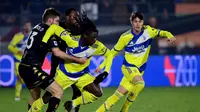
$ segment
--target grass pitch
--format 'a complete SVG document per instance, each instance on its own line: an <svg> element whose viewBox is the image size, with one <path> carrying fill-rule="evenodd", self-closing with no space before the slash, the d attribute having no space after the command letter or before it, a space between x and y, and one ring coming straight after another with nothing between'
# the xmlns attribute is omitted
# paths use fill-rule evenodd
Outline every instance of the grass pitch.
<svg viewBox="0 0 200 112"><path fill-rule="evenodd" d="M129 112L200 112L200 87L169 88L167 87L146 87L138 97L131 107ZM0 88L0 112L27 112L27 104L29 96L29 93L27 89L22 89L21 101L14 101L14 88ZM103 92L104 90L103 97L91 104L85 105L80 107L80 112L95 112L95 111L107 98L113 94L116 88L105 88L104 87ZM72 93L71 89L68 89L65 93L65 94L59 107L57 112L64 112L64 110L63 105L64 101L69 100L71 99ZM112 112L119 112L125 99L125 97L124 97L114 106L112 108ZM43 110L44 111L47 106L45 106Z"/></svg>

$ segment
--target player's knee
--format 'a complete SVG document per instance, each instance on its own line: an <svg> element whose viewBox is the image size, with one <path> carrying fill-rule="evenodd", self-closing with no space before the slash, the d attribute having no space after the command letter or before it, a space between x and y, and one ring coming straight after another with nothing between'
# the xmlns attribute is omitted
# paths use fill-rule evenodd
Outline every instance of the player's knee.
<svg viewBox="0 0 200 112"><path fill-rule="evenodd" d="M17 76L17 80L18 82L23 83L23 81L21 77L19 76Z"/></svg>
<svg viewBox="0 0 200 112"><path fill-rule="evenodd" d="M54 83L46 90L49 91L52 95L53 96L59 98L61 98L63 94L64 93L62 88L56 83Z"/></svg>
<svg viewBox="0 0 200 112"><path fill-rule="evenodd" d="M135 83L136 88L137 86L138 92L140 92L144 89L145 85L144 81L139 81Z"/></svg>
<svg viewBox="0 0 200 112"><path fill-rule="evenodd" d="M59 87L60 88L56 88L55 95L59 97L60 99L62 97L64 93L63 89Z"/></svg>

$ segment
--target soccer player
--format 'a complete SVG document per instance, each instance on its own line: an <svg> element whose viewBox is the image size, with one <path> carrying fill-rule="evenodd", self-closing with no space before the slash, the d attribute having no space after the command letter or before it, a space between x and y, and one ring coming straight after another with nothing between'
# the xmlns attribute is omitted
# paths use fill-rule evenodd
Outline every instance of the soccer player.
<svg viewBox="0 0 200 112"><path fill-rule="evenodd" d="M23 81L20 76L18 72L18 67L22 57L24 53L24 48L25 50L26 43L28 39L28 35L31 29L31 22L29 21L25 21L23 26L23 30L20 32L14 35L13 39L12 40L8 46L8 49L12 52L14 56L15 66L15 75L17 76L17 80L15 86L15 101L19 101L20 99L20 97L22 86Z"/></svg>
<svg viewBox="0 0 200 112"><path fill-rule="evenodd" d="M19 66L19 73L21 77L30 91L31 96L32 100L31 98L29 101L30 106L34 100L36 100L37 95L40 94L40 88L45 90L51 93L52 95L51 99L49 101L49 105L47 111L48 112L55 112L58 107L60 100L62 96L63 92L62 88L55 82L53 78L49 76L46 72L43 71L41 67L44 61L45 57L49 50L52 50L53 54L65 60L71 60L82 63L85 63L86 60L82 58L82 59L77 58L69 55L59 49L58 48L56 42L52 45L48 43L49 39L50 38L47 38L43 37L47 29L53 24L58 24L60 15L56 10L52 8L49 8L44 11L42 18L42 22L37 25L31 30L24 54ZM73 45L72 40L69 36L64 38L69 41ZM31 108L29 111L37 110L37 108ZM66 32L62 33L61 31L61 34L66 35Z"/></svg>
<svg viewBox="0 0 200 112"><path fill-rule="evenodd" d="M57 71L56 81L63 89L64 90L73 84L75 84L82 93L82 97L79 97L69 103L68 102L69 106L66 107L67 111L71 111L71 109L73 109L77 106L81 104L86 104L94 101L103 95L100 87L96 85L99 84L104 78L100 77L96 78L97 80L89 73L89 68L88 68L90 63L91 57L95 55L103 55L106 57L105 66L105 72L104 72L99 76L107 76L110 70L111 65L112 61L112 55L109 55L110 51L100 42L95 39L98 35L98 30L97 30L95 25L91 22L85 14L83 14L80 19L79 23L80 27L82 30L81 37L79 36L73 37L73 41L77 42L77 47L73 48L69 44L67 48L67 53L68 53L73 56L80 57L87 57L88 61L84 64L70 63L64 61L59 65L59 69ZM46 37L44 38L48 38L56 32L58 31L59 26L54 25L50 27L45 35Z"/></svg>
<svg viewBox="0 0 200 112"><path fill-rule="evenodd" d="M58 24L66 30L70 32L72 36L80 36L81 34L78 22L76 20L78 19L79 13L77 9L73 8L70 8L66 10L65 15L65 19ZM58 58L52 54L51 61L51 69L50 73L52 77L54 77L56 73L56 70L58 66L60 61L61 61L63 60ZM64 40L63 40L58 37L56 41L57 41L59 48L60 49L65 52L67 47L67 46ZM79 89L73 84L71 87L72 87L73 91L73 93L72 100L78 97L79 96L81 96L81 93ZM46 98L48 99L48 97L50 95L50 94L46 92L47 93L45 93L44 98ZM79 108L79 106L75 108L76 112L78 112ZM48 100L45 99L47 102ZM48 96L47 96L45 96L46 95L49 95ZM46 101L45 103L47 103Z"/></svg>
<svg viewBox="0 0 200 112"><path fill-rule="evenodd" d="M150 50L151 44L152 39L162 36L163 37L167 37L167 38L170 42L174 42L176 39L170 32L153 28L149 26L143 25L144 21L143 20L143 16L141 13L137 12L131 15L130 20L132 27L133 28L129 30L121 35L117 43L111 51L112 55L116 56L118 52L124 49L125 50L125 54L123 64L121 69L124 76L121 81L120 85L113 95L108 98L98 109L96 112L104 112L108 110L114 105L118 102L118 100L122 98L124 95L128 94L127 98L121 110L121 112L128 112L129 107L135 100L138 95L144 87L145 86L144 81L142 76L146 67L147 62Z"/></svg>

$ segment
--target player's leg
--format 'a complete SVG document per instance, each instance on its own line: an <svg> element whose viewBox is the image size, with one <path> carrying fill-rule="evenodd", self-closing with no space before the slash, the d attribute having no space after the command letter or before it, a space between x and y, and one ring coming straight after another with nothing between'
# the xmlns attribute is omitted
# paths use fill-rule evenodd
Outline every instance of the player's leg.
<svg viewBox="0 0 200 112"><path fill-rule="evenodd" d="M126 95L131 88L132 86L127 80L124 76L120 84L120 85L113 95L108 98L97 110L96 112L104 112L108 110L114 105L125 95Z"/></svg>
<svg viewBox="0 0 200 112"><path fill-rule="evenodd" d="M95 78L95 77L89 74L86 74L84 75L80 78L79 79L77 83L76 84L76 85L79 89L80 90L82 91L82 95L79 97L71 101L67 101L65 104L67 105L65 107L67 111L71 111L71 109L73 109L79 105L83 104L87 104L92 102L96 100L97 99L102 96L102 92L100 87L94 84L93 82Z"/></svg>
<svg viewBox="0 0 200 112"><path fill-rule="evenodd" d="M19 62L16 62L15 65L15 72L17 79L15 86L15 101L19 101L20 99L20 97L22 86L23 81L20 76L18 72Z"/></svg>
<svg viewBox="0 0 200 112"><path fill-rule="evenodd" d="M32 88L34 89L30 89L30 96L28 104L28 111L30 109L32 105L36 100L40 98L40 94L41 92L40 88Z"/></svg>
<svg viewBox="0 0 200 112"><path fill-rule="evenodd" d="M74 100L80 96L82 95L80 90L79 90L75 84L74 84L70 87L72 87L73 93L72 100ZM79 106L75 107L75 112L78 112L80 108L80 104Z"/></svg>
<svg viewBox="0 0 200 112"><path fill-rule="evenodd" d="M144 87L145 86L144 81L142 77L143 76L138 75L136 76L135 76L133 81L132 84L133 82L133 87L130 91L124 104L121 110L121 112L128 112L128 110L131 104L135 101L137 97Z"/></svg>
<svg viewBox="0 0 200 112"><path fill-rule="evenodd" d="M46 112L55 112L59 105L61 97L63 96L63 90L58 84L55 80L54 82L49 85L45 90L51 93L52 95L53 96L49 99L49 103L48 108Z"/></svg>
<svg viewBox="0 0 200 112"><path fill-rule="evenodd" d="M71 81L66 75L61 72L63 71L58 70L57 73L57 77L56 75L55 81L60 85L63 90L64 90L70 86L75 82L73 81ZM37 104L34 103L31 108L34 108L32 109L37 108L39 107L39 110L41 110L42 106L47 103L49 103L47 102L51 103L49 102L53 100L51 99L53 94L51 93L53 92L48 91L50 92L45 92L45 93L42 98L39 99L35 102L39 102L41 103L35 103ZM41 102L42 100L43 102L42 104Z"/></svg>
<svg viewBox="0 0 200 112"><path fill-rule="evenodd" d="M24 64L20 64L18 70L19 74L23 80L26 86L30 91L30 98L28 104L28 108L30 108L34 101L40 97L40 89L35 87L35 85L33 83L37 81L36 79L35 81L36 77L34 73L33 67L29 65Z"/></svg>

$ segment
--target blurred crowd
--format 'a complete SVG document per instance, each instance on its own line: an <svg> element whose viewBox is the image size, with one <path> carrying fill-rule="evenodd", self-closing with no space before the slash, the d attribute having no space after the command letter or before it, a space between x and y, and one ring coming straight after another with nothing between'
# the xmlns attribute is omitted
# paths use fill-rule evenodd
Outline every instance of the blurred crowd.
<svg viewBox="0 0 200 112"><path fill-rule="evenodd" d="M194 22L194 19L190 20L189 21L190 17L181 18L177 18L175 6L178 3L200 3L200 0L22 0L18 1L14 0L0 0L0 25L4 27L7 26L19 26L23 24L23 22L29 20L34 25L40 21L41 21L41 16L45 8L51 7L55 8L62 13L64 13L66 9L73 7L79 10L83 10L87 12L88 17L95 22L98 26L107 26L105 25L113 26L122 25L120 26L129 25L129 17L132 12L138 11L143 13L145 18L144 17L145 24L148 24L153 27L160 29L166 29L170 31L175 35L193 31L194 30L198 30L200 25L197 25L197 19ZM191 37L184 37L178 45L172 46L165 46L168 44L163 43L161 39L154 40L152 44L153 49L151 50L151 54L173 54L177 53L182 54L189 54L200 53L199 48L194 42L195 41L190 41ZM109 37L118 37L122 32L105 36L104 35L103 41L106 44L115 44L115 41L111 41ZM198 15L194 18L200 18L200 15ZM193 28L187 27L183 27L189 25ZM8 34L7 37L11 38Z"/></svg>
<svg viewBox="0 0 200 112"><path fill-rule="evenodd" d="M175 0L177 1L171 0L122 0L69 0L22 0L18 1L14 0L1 0L0 3L1 8L0 17L0 24L5 25L17 25L25 19L31 19L32 23L36 23L41 19L40 17L45 8L50 7L54 7L62 13L68 8L73 7L78 9L81 10L87 11L88 14L90 18L91 19L99 25L107 25L120 24L125 25L129 24L128 18L131 12L139 11L145 14L146 20L147 20L149 16L156 16L160 23L164 22L174 17L174 2L179 2L184 0Z"/></svg>

